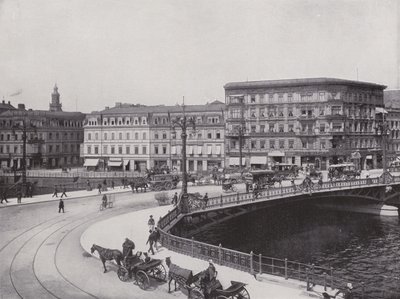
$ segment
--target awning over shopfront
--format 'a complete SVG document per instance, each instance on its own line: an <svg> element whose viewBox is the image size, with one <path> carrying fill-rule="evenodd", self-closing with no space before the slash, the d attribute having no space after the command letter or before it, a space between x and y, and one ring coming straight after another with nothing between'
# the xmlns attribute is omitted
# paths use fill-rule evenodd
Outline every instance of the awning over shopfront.
<svg viewBox="0 0 400 299"><path fill-rule="evenodd" d="M272 151L268 153L268 156L273 157L284 157L284 153L279 151Z"/></svg>
<svg viewBox="0 0 400 299"><path fill-rule="evenodd" d="M250 164L263 164L263 165L267 163L267 157L263 156L252 156L250 159Z"/></svg>
<svg viewBox="0 0 400 299"><path fill-rule="evenodd" d="M230 157L229 160L229 165L232 166L239 165L239 157Z"/></svg>
<svg viewBox="0 0 400 299"><path fill-rule="evenodd" d="M98 165L99 161L99 159L93 159L93 158L91 159L87 158L89 159L85 159L85 162L83 166L86 167L94 167Z"/></svg>
<svg viewBox="0 0 400 299"><path fill-rule="evenodd" d="M121 160L117 161L113 160L111 160L108 162L108 166L115 167L120 167L122 165L122 161Z"/></svg>

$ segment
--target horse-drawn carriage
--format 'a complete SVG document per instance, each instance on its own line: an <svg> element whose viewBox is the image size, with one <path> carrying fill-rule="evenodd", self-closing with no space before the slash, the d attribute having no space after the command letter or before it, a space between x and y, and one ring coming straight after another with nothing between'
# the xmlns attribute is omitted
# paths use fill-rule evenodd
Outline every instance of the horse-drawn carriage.
<svg viewBox="0 0 400 299"><path fill-rule="evenodd" d="M150 175L148 178L148 182L150 189L155 191L170 190L176 188L177 184L179 183L180 179L179 175L173 174L158 174L156 175Z"/></svg>
<svg viewBox="0 0 400 299"><path fill-rule="evenodd" d="M272 171L274 171L274 175L275 177L279 177L285 179L293 179L297 177L298 175L299 169L297 165L284 163L275 163L271 168Z"/></svg>
<svg viewBox="0 0 400 299"><path fill-rule="evenodd" d="M230 179L225 179L222 183L222 189L224 192L228 192L232 191L233 192L237 192L237 189L235 185L234 186L235 182L236 181L234 181Z"/></svg>
<svg viewBox="0 0 400 299"><path fill-rule="evenodd" d="M355 169L355 165L352 163L341 163L343 164L338 164L330 165L328 169L328 178L332 180L333 179L339 180L354 179L361 176L361 171Z"/></svg>
<svg viewBox="0 0 400 299"><path fill-rule="evenodd" d="M134 255L130 256L126 256L121 262L122 262L118 269L117 274L121 281L126 282L131 280L141 288L141 289L146 290L150 285L150 278L153 278L159 281L166 281L166 270L162 264L162 260L156 259L151 259L147 261L142 260L140 251Z"/></svg>
<svg viewBox="0 0 400 299"><path fill-rule="evenodd" d="M166 262L169 268L169 284L168 288L170 293L171 291L170 286L173 279L175 283L175 291L177 290L176 283L187 291L189 299L202 299L206 298L211 299L250 299L250 296L243 282L231 281L231 284L228 288L224 289L218 279L216 279L217 272L215 272L215 277L207 278L207 270L202 271L194 275L192 271L181 267L170 262L172 261L167 257Z"/></svg>
<svg viewBox="0 0 400 299"><path fill-rule="evenodd" d="M274 182L278 182L282 179L277 177L276 178L275 171L273 170L255 170L245 175L246 179L246 182L251 185L257 184L260 188L265 188L269 186L272 186L276 183Z"/></svg>

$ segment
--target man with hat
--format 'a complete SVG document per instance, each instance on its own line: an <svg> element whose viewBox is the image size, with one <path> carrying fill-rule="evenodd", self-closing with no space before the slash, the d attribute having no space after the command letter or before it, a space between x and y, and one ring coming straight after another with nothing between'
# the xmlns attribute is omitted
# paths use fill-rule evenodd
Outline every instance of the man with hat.
<svg viewBox="0 0 400 299"><path fill-rule="evenodd" d="M148 221L149 230L152 232L154 230L155 224L155 220L153 219L153 215L150 215L150 217Z"/></svg>

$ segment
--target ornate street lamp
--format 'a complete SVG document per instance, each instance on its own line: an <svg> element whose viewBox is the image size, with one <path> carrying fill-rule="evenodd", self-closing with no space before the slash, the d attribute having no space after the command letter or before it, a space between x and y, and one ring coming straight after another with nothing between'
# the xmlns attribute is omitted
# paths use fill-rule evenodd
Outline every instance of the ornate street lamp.
<svg viewBox="0 0 400 299"><path fill-rule="evenodd" d="M382 151L382 156L383 172L381 176L383 183L389 183L392 181L392 177L387 169L387 156L386 152L387 142L387 138L390 134L391 131L388 123L385 119L385 113L386 113L383 109L382 114L382 118L375 128L377 135L381 136L382 140L382 145L381 143Z"/></svg>
<svg viewBox="0 0 400 299"><path fill-rule="evenodd" d="M187 213L189 210L188 202L187 183L187 171L186 162L187 158L186 153L187 129L191 128L195 131L195 119L192 117L187 117L185 111L185 106L183 101L183 115L176 118L171 121L172 129L172 134L176 134L175 128L179 127L181 129L182 149L182 187L180 203L181 208L183 213Z"/></svg>

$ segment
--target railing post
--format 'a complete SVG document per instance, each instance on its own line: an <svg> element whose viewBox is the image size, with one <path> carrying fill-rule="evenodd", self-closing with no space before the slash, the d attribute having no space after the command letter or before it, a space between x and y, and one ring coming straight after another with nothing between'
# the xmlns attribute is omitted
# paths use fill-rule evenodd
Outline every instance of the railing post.
<svg viewBox="0 0 400 299"><path fill-rule="evenodd" d="M194 237L192 237L191 240L191 252L193 258L194 256Z"/></svg>
<svg viewBox="0 0 400 299"><path fill-rule="evenodd" d="M288 275L287 262L288 261L286 257L285 259L285 279L287 280L288 279Z"/></svg>
<svg viewBox="0 0 400 299"><path fill-rule="evenodd" d="M330 267L330 271L331 283L330 285L331 289L334 289L333 282L333 267Z"/></svg>
<svg viewBox="0 0 400 299"><path fill-rule="evenodd" d="M310 283L309 274L309 270L307 267L306 272L306 278L307 288L306 286L307 291L310 291L311 290Z"/></svg>
<svg viewBox="0 0 400 299"><path fill-rule="evenodd" d="M222 265L222 246L220 242L218 250L218 257L219 265Z"/></svg>
<svg viewBox="0 0 400 299"><path fill-rule="evenodd" d="M325 272L323 273L324 277L324 291L328 290L327 289L327 273Z"/></svg>
<svg viewBox="0 0 400 299"><path fill-rule="evenodd" d="M239 192L237 192L237 204L239 204Z"/></svg>
<svg viewBox="0 0 400 299"><path fill-rule="evenodd" d="M261 276L262 272L262 256L263 255L259 254L259 273Z"/></svg>
<svg viewBox="0 0 400 299"><path fill-rule="evenodd" d="M252 274L254 274L253 263L253 251L251 251L250 254L250 274L254 275Z"/></svg>
<svg viewBox="0 0 400 299"><path fill-rule="evenodd" d="M222 208L223 204L223 197L221 193L220 198L220 205Z"/></svg>
<svg viewBox="0 0 400 299"><path fill-rule="evenodd" d="M274 260L272 257L271 262L271 274L275 273L274 272Z"/></svg>

